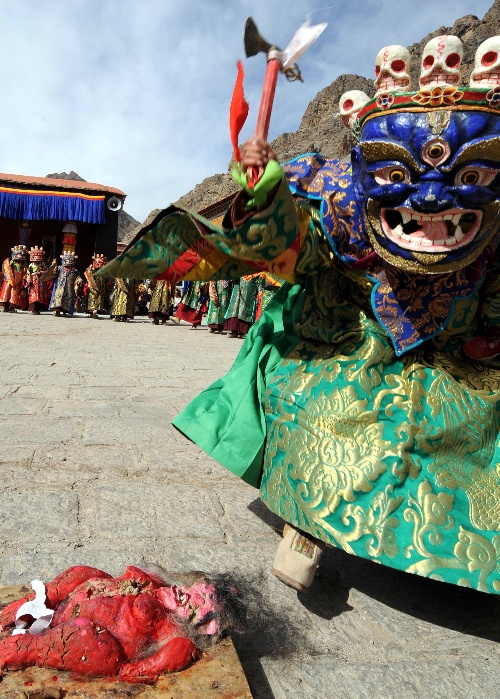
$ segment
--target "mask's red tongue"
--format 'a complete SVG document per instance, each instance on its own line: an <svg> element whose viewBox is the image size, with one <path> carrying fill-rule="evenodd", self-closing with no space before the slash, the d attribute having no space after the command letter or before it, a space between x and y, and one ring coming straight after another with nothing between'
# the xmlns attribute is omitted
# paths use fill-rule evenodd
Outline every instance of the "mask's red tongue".
<svg viewBox="0 0 500 699"><path fill-rule="evenodd" d="M445 221L423 221L420 223L421 229L411 234L412 237L423 238L434 241L435 240L442 240L449 237L448 229Z"/></svg>

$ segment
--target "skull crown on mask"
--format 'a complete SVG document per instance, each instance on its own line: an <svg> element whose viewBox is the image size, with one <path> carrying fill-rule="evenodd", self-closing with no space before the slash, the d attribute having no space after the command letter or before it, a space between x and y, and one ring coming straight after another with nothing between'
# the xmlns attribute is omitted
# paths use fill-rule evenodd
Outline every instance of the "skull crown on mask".
<svg viewBox="0 0 500 699"><path fill-rule="evenodd" d="M377 253L393 265L410 271L428 274L444 273L471 264L495 238L500 210L500 96L494 91L500 83L500 37L492 37L478 47L470 86L481 89L469 95L463 108L460 102L467 88L460 88L463 45L459 37L444 35L430 40L423 49L418 92L410 92L410 54L403 46L383 47L376 57L375 97L371 99L362 91L349 91L340 98L339 109L344 123L352 128L360 146L353 150L353 175L364 202L366 234Z"/></svg>

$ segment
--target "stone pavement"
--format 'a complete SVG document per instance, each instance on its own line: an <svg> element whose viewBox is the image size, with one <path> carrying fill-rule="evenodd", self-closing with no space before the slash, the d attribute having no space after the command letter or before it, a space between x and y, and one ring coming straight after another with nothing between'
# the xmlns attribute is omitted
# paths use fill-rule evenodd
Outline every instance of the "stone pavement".
<svg viewBox="0 0 500 699"><path fill-rule="evenodd" d="M0 313L0 476L3 490L0 511L0 584L26 583L35 578L48 579L72 564L90 564L119 575L127 564L155 563L174 573L196 569L211 574L229 573L247 593L249 609L248 630L234 639L255 699L359 699L426 698L485 699L499 696L500 666L500 598L389 570L328 548L319 573L308 596L296 594L268 574L283 523L260 504L257 491L241 482L170 427L170 419L195 395L229 368L241 342L180 325L154 326L142 318L127 324L76 316L72 319Z"/></svg>

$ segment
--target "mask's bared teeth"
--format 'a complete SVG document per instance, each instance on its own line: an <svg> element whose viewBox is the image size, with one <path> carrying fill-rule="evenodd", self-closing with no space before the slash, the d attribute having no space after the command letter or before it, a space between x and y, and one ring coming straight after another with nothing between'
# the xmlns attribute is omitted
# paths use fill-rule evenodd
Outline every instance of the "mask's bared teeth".
<svg viewBox="0 0 500 699"><path fill-rule="evenodd" d="M410 212L406 211L400 211L400 212L402 219L403 225L409 222L412 218L412 216Z"/></svg>
<svg viewBox="0 0 500 699"><path fill-rule="evenodd" d="M453 225L459 226L457 225L461 222L460 221L462 214L457 214L453 216L452 221Z"/></svg>
<svg viewBox="0 0 500 699"><path fill-rule="evenodd" d="M401 238L404 232L401 224L397 224L399 225L392 229L392 234L397 238Z"/></svg>
<svg viewBox="0 0 500 699"><path fill-rule="evenodd" d="M457 240L455 236L450 236L452 237L448 237L445 241L445 245L450 246L456 244Z"/></svg>
<svg viewBox="0 0 500 699"><path fill-rule="evenodd" d="M461 227L457 225L455 231L454 236L457 242L459 242L464 238L464 234L462 231Z"/></svg>

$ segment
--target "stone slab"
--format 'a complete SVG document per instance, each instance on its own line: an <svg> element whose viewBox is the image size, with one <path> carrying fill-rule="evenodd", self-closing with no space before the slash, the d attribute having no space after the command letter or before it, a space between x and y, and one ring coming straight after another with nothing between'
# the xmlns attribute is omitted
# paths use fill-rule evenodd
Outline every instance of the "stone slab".
<svg viewBox="0 0 500 699"><path fill-rule="evenodd" d="M48 401L45 406L44 413L53 417L58 418L77 417L94 418L98 417L107 419L109 417L118 417L120 412L120 403L116 398L114 401L94 400L85 401L77 400L61 400L57 401L53 400ZM3 401L0 401L0 407L1 405Z"/></svg>
<svg viewBox="0 0 500 699"><path fill-rule="evenodd" d="M317 699L322 696L331 699L372 699L378 697L413 699L431 699L435 697L449 697L455 699L490 699L498 694L498 665L493 668L486 657L436 658L432 660L422 660L417 658L412 661L402 662L395 658L387 658L385 663L346 663L333 657L309 657L299 656L289 658L285 661L265 658L262 662L267 678L276 699Z"/></svg>
<svg viewBox="0 0 500 699"><path fill-rule="evenodd" d="M119 485L95 488L94 493L97 524L100 535L107 537L157 538L164 539L180 536L206 538L213 542L225 540L223 532L215 518L213 503L205 489L185 486L163 486L160 482L157 486L145 485L137 487ZM179 521L183 522L182 531L179 530Z"/></svg>
<svg viewBox="0 0 500 699"><path fill-rule="evenodd" d="M215 488L218 497L233 537L250 539L256 536L266 536L273 530L280 533L283 531L284 521L269 510L258 497L258 490L248 485L241 487L235 483L234 487Z"/></svg>
<svg viewBox="0 0 500 699"><path fill-rule="evenodd" d="M44 408L47 401L43 398L32 398L24 397L14 394L6 397L0 400L0 415L35 415L40 413Z"/></svg>
<svg viewBox="0 0 500 699"><path fill-rule="evenodd" d="M163 443L166 447L169 428L168 420L149 419L145 416L111 418L100 420L94 418L84 419L84 423L82 437L84 445L101 444L108 444L113 445L119 443L131 445L143 444L144 441L155 444Z"/></svg>
<svg viewBox="0 0 500 699"><path fill-rule="evenodd" d="M14 382L12 393L21 398L38 399L48 399L50 398L63 400L69 397L70 386L59 383L52 384L48 382L41 382L36 384L26 384L20 385Z"/></svg>
<svg viewBox="0 0 500 699"><path fill-rule="evenodd" d="M80 383L81 377L76 371L66 371L65 363L53 361L49 363L41 361L38 365L33 365L30 360L29 364L20 364L16 365L12 368L12 372L24 377L29 377L31 383L35 384L72 385Z"/></svg>
<svg viewBox="0 0 500 699"><path fill-rule="evenodd" d="M9 384L0 384L0 398L3 398L9 394L11 390L11 385Z"/></svg>
<svg viewBox="0 0 500 699"><path fill-rule="evenodd" d="M128 446L121 447L113 445L93 445L73 444L49 445L35 449L32 458L32 467L40 471L42 479L57 479L59 474L65 473L72 474L77 479L84 477L100 477L109 478L126 477L129 471L136 463L136 459Z"/></svg>
<svg viewBox="0 0 500 699"><path fill-rule="evenodd" d="M29 466L32 462L35 451L35 446L27 446L7 444L2 444L0 451L0 464L14 465L14 464L25 467Z"/></svg>
<svg viewBox="0 0 500 699"><path fill-rule="evenodd" d="M78 537L78 497L74 494L65 492L43 493L36 492L34 483L24 482L14 493L3 490L2 499L2 505L0 509L0 541L7 542L42 542L46 540L61 542L65 540L75 541Z"/></svg>
<svg viewBox="0 0 500 699"><path fill-rule="evenodd" d="M114 402L130 398L130 388L127 386L100 386L72 386L69 390L69 397L71 400L82 401L96 401L94 400Z"/></svg>
<svg viewBox="0 0 500 699"><path fill-rule="evenodd" d="M81 546L48 551L39 548L8 557L4 562L2 574L0 578L0 585L17 585L33 579L50 580L67 568L77 565L86 565L98 568L115 576L121 575L128 565L146 566L146 562L141 552L132 546L126 549L103 547L95 546Z"/></svg>
<svg viewBox="0 0 500 699"><path fill-rule="evenodd" d="M224 543L186 537L180 532L176 539L166 538L153 544L153 551L151 560L163 568L179 572L183 570L204 570L208 575L227 574L251 579L262 574L267 578L268 572L268 562L272 560L275 552L276 540L259 540L256 544L248 542L232 542Z"/></svg>
<svg viewBox="0 0 500 699"><path fill-rule="evenodd" d="M59 442L67 442L80 436L81 430L81 423L76 420L65 420L38 414L35 419L31 420L28 424L25 419L20 425L20 418L25 416L5 415L0 416L0 444L6 443L10 445L18 443L23 444L29 443L34 444L51 444Z"/></svg>

